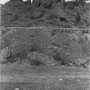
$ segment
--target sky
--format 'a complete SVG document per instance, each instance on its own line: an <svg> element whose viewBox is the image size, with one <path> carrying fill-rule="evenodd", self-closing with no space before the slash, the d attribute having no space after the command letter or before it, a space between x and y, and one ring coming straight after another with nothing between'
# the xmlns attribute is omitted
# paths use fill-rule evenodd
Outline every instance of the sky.
<svg viewBox="0 0 90 90"><path fill-rule="evenodd" d="M0 0L0 3L3 4L4 4L10 0ZM28 0L24 0L22 1L26 1ZM67 0L65 1L69 1L71 0ZM31 0L31 1L32 1L33 0Z"/></svg>
<svg viewBox="0 0 90 90"><path fill-rule="evenodd" d="M3 4L4 4L8 1L10 0L0 0L0 3ZM67 0L65 1L69 1L71 0ZM90 3L90 0L88 0L89 1ZM24 1L25 1L26 0L24 0Z"/></svg>
<svg viewBox="0 0 90 90"><path fill-rule="evenodd" d="M10 0L0 0L0 3L3 4L7 2L8 1Z"/></svg>
<svg viewBox="0 0 90 90"><path fill-rule="evenodd" d="M4 4L10 0L0 0L0 3L3 4ZM22 1L26 1L28 0L24 0Z"/></svg>

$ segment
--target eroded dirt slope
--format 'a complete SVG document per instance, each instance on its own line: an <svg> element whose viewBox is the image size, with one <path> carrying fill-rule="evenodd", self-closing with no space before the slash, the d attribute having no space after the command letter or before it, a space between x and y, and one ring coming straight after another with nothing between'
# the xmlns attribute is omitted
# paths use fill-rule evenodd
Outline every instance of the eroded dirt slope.
<svg viewBox="0 0 90 90"><path fill-rule="evenodd" d="M2 32L1 47L1 57L4 59L1 59L1 63L14 63L20 61L18 62L26 63L26 62L30 64L31 65L46 65L53 66L57 65L78 66L87 67L89 66L90 58L90 41L88 37L89 34L84 34L80 32L72 33L60 32L60 30L56 29L55 30L51 28L36 28L38 29L33 28L29 29L30 28L13 28L13 31L12 28L2 28Z"/></svg>

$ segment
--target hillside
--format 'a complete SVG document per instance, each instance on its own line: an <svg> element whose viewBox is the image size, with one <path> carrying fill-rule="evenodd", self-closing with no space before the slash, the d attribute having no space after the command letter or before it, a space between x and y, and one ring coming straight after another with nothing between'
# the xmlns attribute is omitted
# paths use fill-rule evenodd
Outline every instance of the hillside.
<svg viewBox="0 0 90 90"><path fill-rule="evenodd" d="M32 4L28 1L24 2L21 0L10 0L10 1L6 3L6 4L2 6L1 12L1 16L2 22L1 21L2 26L10 26L27 27L31 27L35 26L42 27L40 26L50 27L71 28L75 27L82 28L89 28L90 24L90 17L89 19L90 11L90 5L88 4L83 4L85 5L74 3L76 2L63 2L59 0L34 0Z"/></svg>
<svg viewBox="0 0 90 90"><path fill-rule="evenodd" d="M77 30L73 29L69 31L69 29L68 28L66 33L64 29L45 28L31 28L23 27L25 28L13 27L11 28L9 27L5 28L0 28L2 29L2 33L1 46L1 52L0 54L2 58L0 62L3 64L15 63L18 62L22 64L26 63L30 65L37 65L54 66L63 66L61 65L68 66L74 66L88 68L90 65L90 38L88 38L89 34L90 33L84 33L84 34L79 31L77 33ZM72 32L73 30L74 32Z"/></svg>
<svg viewBox="0 0 90 90"><path fill-rule="evenodd" d="M55 28L74 28L74 30L77 30L77 28L89 28L90 21L89 19L90 5L85 3L84 4L73 2L63 2L59 0L34 0L32 4L28 1L24 2L21 0L10 0L10 1L6 3L7 4L1 6L1 25L7 27L5 28L1 27L1 32L2 32L0 41L1 43L0 47L1 47L0 57L2 58L0 61L2 64L11 63L21 62L23 63L27 62L31 65L36 65L59 66L63 65L68 66L74 66L87 68L89 66L90 58L90 40L89 36L90 34L87 30L87 33L76 31L78 32L73 32L73 30L68 31L57 29L52 29ZM40 27L36 28L29 28L31 27ZM9 28L11 27L17 27L15 28ZM45 28L40 28L41 27L43 27Z"/></svg>
<svg viewBox="0 0 90 90"><path fill-rule="evenodd" d="M1 33L0 42L0 75L0 90L90 90L90 28L90 16L89 18L90 12L90 4L81 3L73 2L65 2L61 0L33 0L33 3L31 4L30 0L23 2L23 0L10 0L10 1L1 6L1 20L0 35ZM79 0L82 1L84 0Z"/></svg>

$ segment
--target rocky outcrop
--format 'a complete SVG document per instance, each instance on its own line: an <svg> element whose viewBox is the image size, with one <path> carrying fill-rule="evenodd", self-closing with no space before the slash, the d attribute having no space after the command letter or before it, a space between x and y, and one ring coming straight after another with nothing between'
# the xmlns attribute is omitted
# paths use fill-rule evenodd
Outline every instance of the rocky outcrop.
<svg viewBox="0 0 90 90"><path fill-rule="evenodd" d="M41 6L45 8L51 8L53 3L57 3L62 1L60 0L33 0L32 6L33 5L35 7L40 7Z"/></svg>
<svg viewBox="0 0 90 90"><path fill-rule="evenodd" d="M40 7L41 3L40 4L40 0L33 0L32 5L34 7Z"/></svg>
<svg viewBox="0 0 90 90"><path fill-rule="evenodd" d="M12 0L6 3L6 4L2 6L2 19L1 17L2 21L2 26L27 26L25 27L30 26L30 27L33 26L41 26L42 23L42 26L48 26L48 25L52 27L54 26L55 27L69 27L67 28L76 27L83 28L88 27L90 26L90 22L89 22L90 20L87 18L89 18L89 14L90 10L88 5L84 4L86 5L76 5L75 2L66 2L59 0L34 0L31 5L31 2L30 1L22 2L22 0ZM50 16L57 16L56 18L48 19L46 18Z"/></svg>
<svg viewBox="0 0 90 90"><path fill-rule="evenodd" d="M53 0L41 0L41 5L45 8L51 8L52 6Z"/></svg>

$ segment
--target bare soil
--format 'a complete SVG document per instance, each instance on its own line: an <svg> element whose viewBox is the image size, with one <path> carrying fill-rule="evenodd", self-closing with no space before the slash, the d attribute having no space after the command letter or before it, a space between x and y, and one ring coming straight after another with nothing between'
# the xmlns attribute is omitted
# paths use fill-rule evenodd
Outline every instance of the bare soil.
<svg viewBox="0 0 90 90"><path fill-rule="evenodd" d="M7 66L9 65L2 65L1 68L1 90L19 90L17 89L22 90L90 90L90 70L88 69L79 68L75 67L64 67L66 66L59 67L61 66L56 67L34 66L27 66L29 65L25 66L21 65L20 66L12 64L13 65Z"/></svg>

